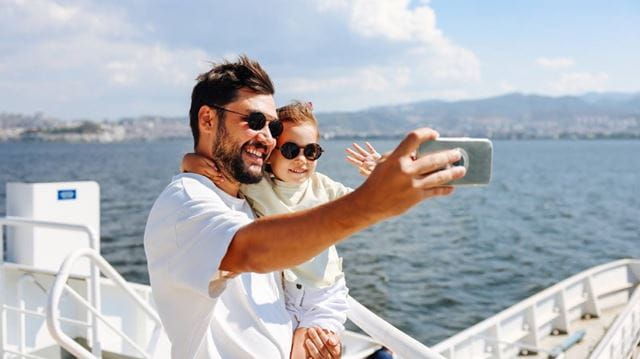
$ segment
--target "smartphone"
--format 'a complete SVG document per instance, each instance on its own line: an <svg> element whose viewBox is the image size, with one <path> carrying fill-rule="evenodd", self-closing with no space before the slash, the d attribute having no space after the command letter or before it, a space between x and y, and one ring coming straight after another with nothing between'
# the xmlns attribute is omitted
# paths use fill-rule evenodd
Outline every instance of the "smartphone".
<svg viewBox="0 0 640 359"><path fill-rule="evenodd" d="M449 185L458 186L481 186L488 185L491 179L492 171L492 158L493 148L492 143L489 139L475 138L439 138L432 141L428 141L421 144L418 151L418 156L422 156L429 153L433 153L453 149L459 149L462 154L462 158L452 165L459 166L464 166L466 169L466 175L462 178L451 182Z"/></svg>

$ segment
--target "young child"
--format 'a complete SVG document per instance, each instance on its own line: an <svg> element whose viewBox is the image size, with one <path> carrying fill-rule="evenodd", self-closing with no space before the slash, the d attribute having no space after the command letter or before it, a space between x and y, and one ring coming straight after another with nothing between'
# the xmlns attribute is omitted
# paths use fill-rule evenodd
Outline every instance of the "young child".
<svg viewBox="0 0 640 359"><path fill-rule="evenodd" d="M277 109L278 117L284 126L282 134L277 138L277 144L267 162L268 166L263 180L257 184L241 186L241 192L251 205L257 217L292 212L320 205L349 193L351 189L315 171L318 160L324 151L318 142L320 136L317 122L312 112L311 104L295 103ZM293 339L291 358L307 358L306 342L308 328L315 327L338 334L342 334L348 308L346 298L348 292L342 269L342 260L338 255L334 245L310 260L298 266L283 271L283 282L286 307L292 317L295 329ZM183 161L183 170L203 174L218 183L224 180L212 162L194 154L187 154ZM361 174L368 175L379 156L373 147L367 143L368 151L354 144L355 151L348 148L348 160L358 168Z"/></svg>

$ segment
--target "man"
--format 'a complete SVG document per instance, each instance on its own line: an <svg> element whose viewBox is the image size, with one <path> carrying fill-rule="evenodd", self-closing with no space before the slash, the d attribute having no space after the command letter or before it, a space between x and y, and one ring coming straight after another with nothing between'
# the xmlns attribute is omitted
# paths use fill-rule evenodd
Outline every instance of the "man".
<svg viewBox="0 0 640 359"><path fill-rule="evenodd" d="M243 56L236 62L219 64L200 76L192 94L190 118L196 153L213 160L229 180L217 187L205 177L195 174L177 175L159 197L151 210L145 231L145 247L155 302L172 345L172 356L176 358L289 358L293 328L283 302L280 271L302 263L355 232L387 218L400 214L426 198L448 195L454 190L446 184L465 175L464 168L448 166L461 158L459 151L445 151L414 160L412 155L420 143L437 138L437 133L428 129L417 130L409 134L392 153L385 155L361 187L337 200L311 209L290 214L255 219L246 201L238 196L240 183L255 183L260 180L266 159L274 147L279 128L271 81L259 64ZM309 354L314 358L339 356L337 343L320 331L310 331Z"/></svg>

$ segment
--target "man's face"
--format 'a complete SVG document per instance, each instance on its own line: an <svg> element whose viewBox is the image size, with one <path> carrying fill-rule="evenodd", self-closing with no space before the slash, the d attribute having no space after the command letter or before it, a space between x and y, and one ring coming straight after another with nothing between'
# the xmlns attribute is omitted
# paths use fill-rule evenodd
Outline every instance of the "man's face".
<svg viewBox="0 0 640 359"><path fill-rule="evenodd" d="M237 100L224 106L228 110L248 115L252 112L262 112L267 118L267 124L264 128L257 130L251 130L242 115L225 111L225 120L218 123L216 138L213 144L212 157L222 171L241 183L250 184L259 182L262 178L263 169L265 162L275 145L275 140L271 135L268 127L268 123L277 118L275 103L272 95L262 95L246 90L239 90Z"/></svg>

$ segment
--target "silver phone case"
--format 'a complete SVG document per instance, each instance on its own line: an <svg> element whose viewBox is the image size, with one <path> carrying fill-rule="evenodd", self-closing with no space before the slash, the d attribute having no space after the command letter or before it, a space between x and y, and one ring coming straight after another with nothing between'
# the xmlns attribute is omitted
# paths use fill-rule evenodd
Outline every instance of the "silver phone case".
<svg viewBox="0 0 640 359"><path fill-rule="evenodd" d="M489 184L492 176L492 160L493 148L492 143L489 139L469 138L440 138L433 141L428 141L421 144L418 151L419 156L440 151L459 148L463 154L462 162L467 171L465 177L454 181L448 184L456 186L484 186Z"/></svg>

